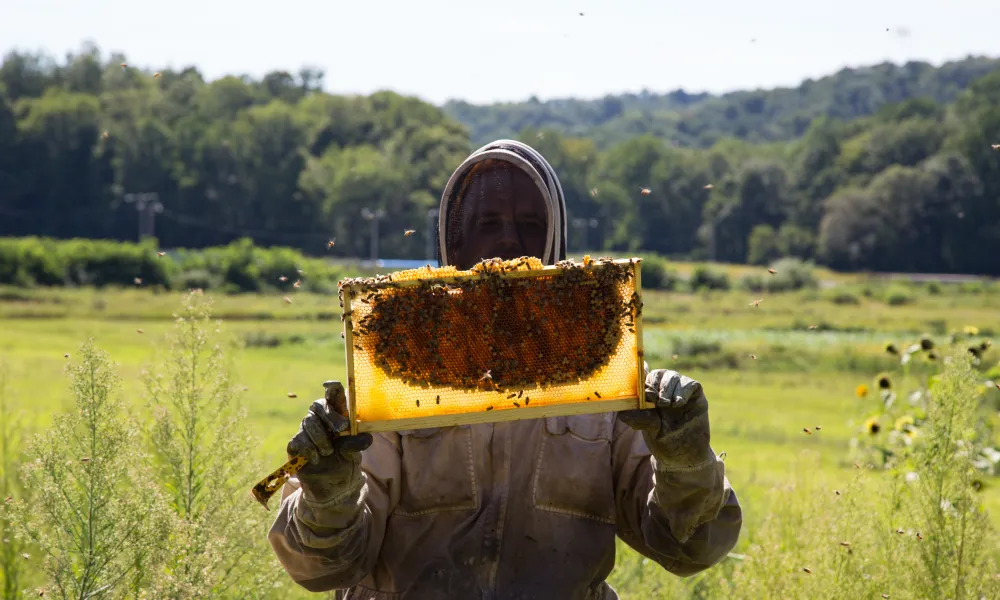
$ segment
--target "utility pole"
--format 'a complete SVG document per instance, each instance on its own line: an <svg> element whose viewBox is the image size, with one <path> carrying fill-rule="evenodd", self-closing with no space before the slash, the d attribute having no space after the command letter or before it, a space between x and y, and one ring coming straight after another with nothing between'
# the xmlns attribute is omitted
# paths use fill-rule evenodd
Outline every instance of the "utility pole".
<svg viewBox="0 0 1000 600"><path fill-rule="evenodd" d="M427 210L427 235L426 252L428 261L435 261L438 236L437 233L437 220L439 216L439 209L436 208Z"/></svg>
<svg viewBox="0 0 1000 600"><path fill-rule="evenodd" d="M158 199L158 193L154 192L141 192L139 193L128 193L124 194L124 201L129 204L135 204L138 215L138 239L141 243L144 237L155 237L155 216L163 212L163 206Z"/></svg>
<svg viewBox="0 0 1000 600"><path fill-rule="evenodd" d="M377 261L378 253L379 232L378 221L385 216L385 211L380 208L373 212L366 207L361 212L362 217L370 222L371 231L370 244L371 260L374 264Z"/></svg>
<svg viewBox="0 0 1000 600"><path fill-rule="evenodd" d="M592 249L588 247L588 229L596 229L599 224L598 220L594 218L587 219L581 218L572 218L572 224L574 228L580 231L581 243L580 251L587 251Z"/></svg>

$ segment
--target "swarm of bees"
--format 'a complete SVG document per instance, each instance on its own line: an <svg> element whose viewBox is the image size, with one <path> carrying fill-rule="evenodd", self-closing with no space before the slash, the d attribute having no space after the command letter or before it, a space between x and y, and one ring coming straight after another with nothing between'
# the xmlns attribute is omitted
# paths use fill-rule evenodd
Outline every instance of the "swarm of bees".
<svg viewBox="0 0 1000 600"><path fill-rule="evenodd" d="M455 389L502 392L509 401L520 400L525 388L575 383L587 378L609 362L626 331L635 332L635 320L642 312L638 294L625 291L634 274L633 265L608 259L592 260L588 255L583 262L561 261L552 275L528 277L507 277L513 271L541 269L538 259L486 260L472 269L479 277L445 279L456 272L453 267L416 269L386 276L341 281L341 303L343 307L345 289L351 289L352 307L361 309L355 318L353 310L346 310L344 318L351 316L351 337L356 350L364 353L379 370L410 385L425 388L445 386Z"/></svg>

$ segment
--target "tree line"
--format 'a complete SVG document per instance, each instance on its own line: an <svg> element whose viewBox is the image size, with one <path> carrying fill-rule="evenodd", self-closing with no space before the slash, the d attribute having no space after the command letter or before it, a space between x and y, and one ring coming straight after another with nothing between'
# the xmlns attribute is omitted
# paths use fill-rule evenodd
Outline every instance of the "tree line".
<svg viewBox="0 0 1000 600"><path fill-rule="evenodd" d="M87 45L61 61L28 52L9 52L0 68L0 236L94 237L130 241L152 230L161 247L217 247L247 236L262 245L291 246L312 255L367 256L371 239L365 213L380 210L380 257L426 259L430 217L449 174L474 147L469 134L476 124L459 122L440 107L387 91L365 96L335 96L322 92L322 71L272 72L259 79L234 75L208 82L195 68L156 71L130 65L125 57ZM1000 149L1000 68L985 58L937 67L905 67L863 69L852 88L848 71L833 76L841 89L864 89L866 82L894 90L886 102L860 103L858 94L838 94L823 110L807 109L794 127L786 127L794 112L774 110L765 91L724 98L693 98L689 112L677 112L672 119L688 128L704 122L714 133L710 145L683 144L639 127L611 143L550 127L521 129L516 136L542 151L560 175L568 202L571 250L654 253L672 257L758 263L789 256L847 270L1000 273ZM735 98L758 116L738 126L742 115L719 107Z"/></svg>

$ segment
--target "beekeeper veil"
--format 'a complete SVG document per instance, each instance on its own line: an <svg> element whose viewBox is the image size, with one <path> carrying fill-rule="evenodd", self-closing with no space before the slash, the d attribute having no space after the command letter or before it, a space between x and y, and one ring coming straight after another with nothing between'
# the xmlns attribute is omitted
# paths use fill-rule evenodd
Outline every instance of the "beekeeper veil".
<svg viewBox="0 0 1000 600"><path fill-rule="evenodd" d="M547 265L566 258L566 219L564 194L559 180L551 166L541 154L526 144L512 140L497 140L476 150L454 171L447 183L440 201L438 229L438 243L439 265L450 265L448 249L461 239L461 216L477 199L464 193L475 178L488 177L498 177L498 169L492 168L499 163L504 169L515 168L527 174L534 183L545 202L547 231L544 254L540 258Z"/></svg>

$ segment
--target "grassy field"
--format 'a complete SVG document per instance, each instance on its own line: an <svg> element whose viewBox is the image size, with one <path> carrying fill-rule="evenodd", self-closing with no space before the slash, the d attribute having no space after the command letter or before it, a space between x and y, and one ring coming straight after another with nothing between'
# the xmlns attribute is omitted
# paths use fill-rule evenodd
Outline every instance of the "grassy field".
<svg viewBox="0 0 1000 600"><path fill-rule="evenodd" d="M726 452L727 472L743 503L747 523L737 553L744 552L756 529L773 511L783 487L807 475L814 485L827 489L843 487L858 474L848 457L848 442L861 425L864 401L853 394L858 383L868 383L880 371L897 369L898 360L883 352L886 341L906 345L926 333L942 342L950 332L972 325L988 338L1000 330L1000 288L990 284L918 285L867 283L851 277L822 277L839 285L822 289L775 294L734 291L691 294L647 292L644 336L650 368L672 367L703 382L711 405L713 444L716 452ZM127 398L139 397L139 371L155 364L160 343L179 305L180 294L139 289L0 289L0 360L10 367L9 394L33 428L45 428L51 415L71 402L63 369L66 357L89 335L119 363ZM278 295L216 295L215 312L228 332L245 344L238 358L237 377L260 444L257 458L275 467L282 461L284 444L295 431L311 400L322 395L322 381L345 376L337 297L297 294L289 305ZM689 596L698 579L681 581L649 566L633 552L623 550L612 581L624 598ZM993 522L1000 525L1000 491L989 485L983 492ZM994 349L983 358L996 364L1000 354ZM804 436L803 427L823 429ZM806 455L815 461L803 466Z"/></svg>

